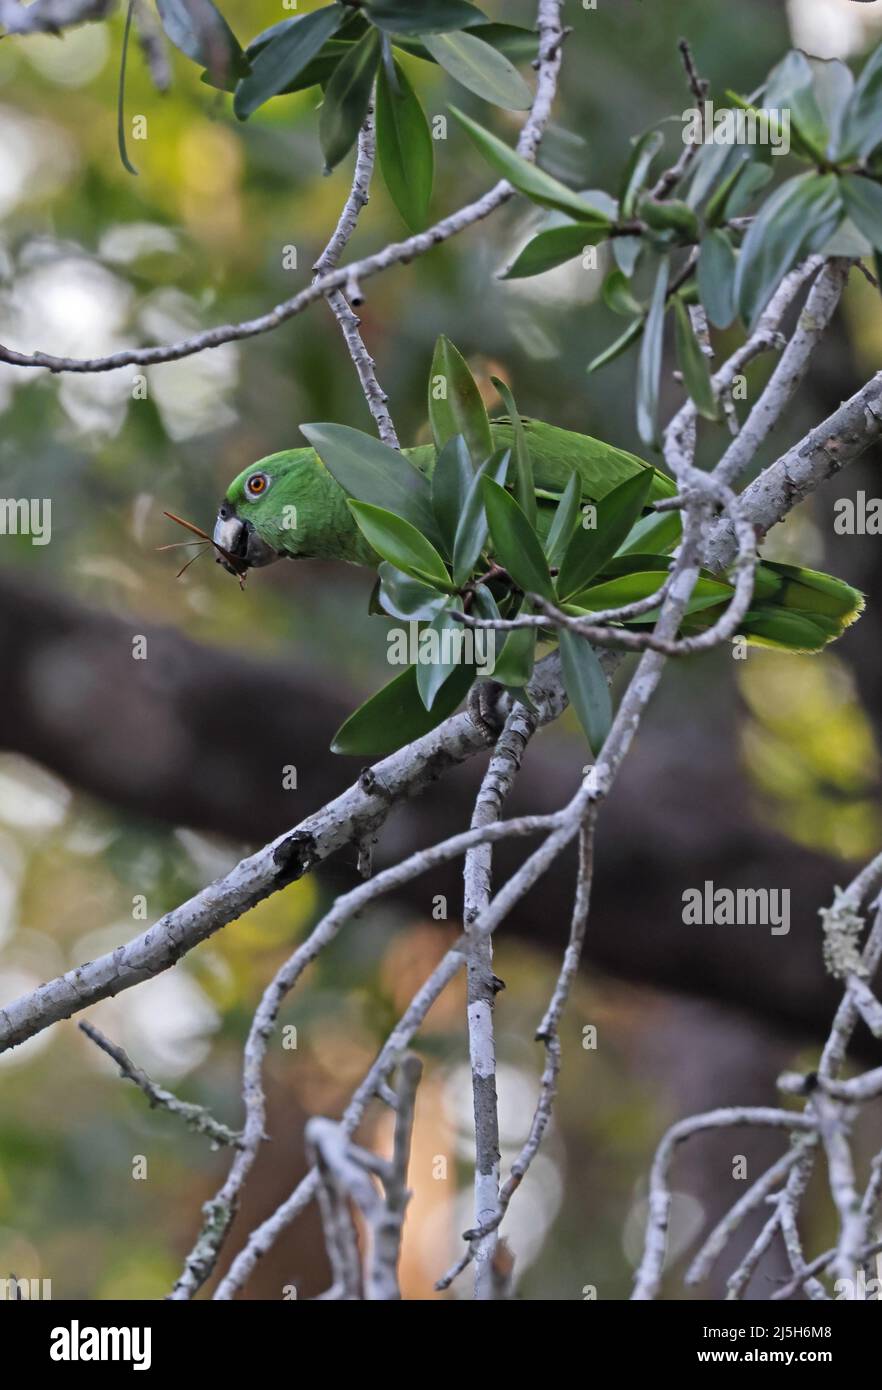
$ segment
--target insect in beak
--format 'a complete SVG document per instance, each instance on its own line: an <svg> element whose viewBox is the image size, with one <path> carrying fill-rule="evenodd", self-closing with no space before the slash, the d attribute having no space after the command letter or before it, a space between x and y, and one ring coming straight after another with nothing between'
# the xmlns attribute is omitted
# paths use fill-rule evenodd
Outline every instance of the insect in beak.
<svg viewBox="0 0 882 1390"><path fill-rule="evenodd" d="M213 547L219 558L230 573L235 574L240 584L240 588L244 589L247 577L248 563L241 557L236 556L200 527L168 511L164 511L164 515L190 532L198 538L203 548L209 546ZM183 566L176 577L180 577L199 556L205 550L203 549ZM180 545L194 544L199 542L182 542L158 547L161 551L176 548Z"/></svg>

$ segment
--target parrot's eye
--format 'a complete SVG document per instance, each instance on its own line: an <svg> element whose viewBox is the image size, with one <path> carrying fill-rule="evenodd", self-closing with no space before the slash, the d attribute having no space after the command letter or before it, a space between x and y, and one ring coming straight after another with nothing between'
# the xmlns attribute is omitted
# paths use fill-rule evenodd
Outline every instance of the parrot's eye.
<svg viewBox="0 0 882 1390"><path fill-rule="evenodd" d="M250 476L245 485L245 490L250 496L255 497L262 495L267 489L269 485L269 479L266 474L259 472Z"/></svg>

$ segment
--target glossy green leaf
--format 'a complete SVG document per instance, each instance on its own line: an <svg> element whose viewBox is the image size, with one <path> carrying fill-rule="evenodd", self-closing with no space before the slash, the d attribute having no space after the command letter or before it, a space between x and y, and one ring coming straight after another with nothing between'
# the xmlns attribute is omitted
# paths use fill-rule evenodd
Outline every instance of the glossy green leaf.
<svg viewBox="0 0 882 1390"><path fill-rule="evenodd" d="M521 690L529 681L533 672L537 639L537 629L531 627L509 631L494 664L493 679L506 687ZM526 615L530 610L529 605L525 605L521 612Z"/></svg>
<svg viewBox="0 0 882 1390"><path fill-rule="evenodd" d="M395 88L391 82L386 67L381 67L377 88L376 130L379 161L384 180L395 205L410 230L417 231L425 225L432 189L434 165L433 142L427 120L419 100L401 66L396 62L394 66Z"/></svg>
<svg viewBox="0 0 882 1390"><path fill-rule="evenodd" d="M833 233L844 214L837 177L831 174L806 173L789 180L765 201L745 236L740 255L736 280L737 300L742 317L751 332L779 282L804 256L819 249Z"/></svg>
<svg viewBox="0 0 882 1390"><path fill-rule="evenodd" d="M581 256L588 247L596 245L609 236L609 223L605 221L596 223L578 222L552 228L539 233L528 242L499 277L505 280L523 278L540 274Z"/></svg>
<svg viewBox="0 0 882 1390"><path fill-rule="evenodd" d="M490 44L466 31L424 36L423 42L436 61L459 83L488 102L507 109L526 110L531 105L532 95L526 83L509 59Z"/></svg>
<svg viewBox="0 0 882 1390"><path fill-rule="evenodd" d="M440 335L436 343L431 366L428 395L428 414L436 447L439 451L454 436L461 435L465 438L473 463L476 467L492 454L493 446L489 420L478 388L464 359L457 349L445 335Z"/></svg>
<svg viewBox="0 0 882 1390"><path fill-rule="evenodd" d="M210 0L157 0L157 8L163 29L170 42L187 56L204 66L218 80L247 73L248 66L238 40L224 17Z"/></svg>
<svg viewBox="0 0 882 1390"><path fill-rule="evenodd" d="M682 533L682 523L679 511L666 511L664 512L653 512L639 518L629 532L625 540L615 552L615 558L625 557L650 551L665 555L670 553L678 542Z"/></svg>
<svg viewBox="0 0 882 1390"><path fill-rule="evenodd" d="M525 592L534 592L554 602L555 594L547 563L538 537L515 499L498 484L487 477L482 483L485 507L492 540L492 550L495 558L508 572L516 584Z"/></svg>
<svg viewBox="0 0 882 1390"><path fill-rule="evenodd" d="M344 6L335 3L294 20L261 49L253 59L250 74L242 79L236 89L233 106L237 118L244 120L266 101L285 90L318 54L327 40L340 28L346 17Z"/></svg>
<svg viewBox="0 0 882 1390"><path fill-rule="evenodd" d="M645 326L638 366L637 383L637 421L640 438L645 444L655 444L657 440L658 399L662 364L666 300L669 277L669 264L667 258L663 258L659 266Z"/></svg>
<svg viewBox="0 0 882 1390"><path fill-rule="evenodd" d="M499 608L491 591L485 584L477 584L474 589L472 603L472 612L476 617L488 620L498 620L501 616Z"/></svg>
<svg viewBox="0 0 882 1390"><path fill-rule="evenodd" d="M362 533L373 548L382 558L412 577L442 590L451 588L451 582L441 555L419 530L393 512L364 502L349 500L348 505Z"/></svg>
<svg viewBox="0 0 882 1390"><path fill-rule="evenodd" d="M557 592L564 599L584 588L621 546L641 514L648 498L653 479L653 470L648 468L618 485L595 505L594 519L596 523L593 528L579 527L571 537L563 558L557 582Z"/></svg>
<svg viewBox="0 0 882 1390"><path fill-rule="evenodd" d="M432 475L431 490L433 511L445 544L446 554L452 555L458 527L465 510L467 499L475 480L475 473L466 442L462 435L456 435L449 439L440 452Z"/></svg>
<svg viewBox="0 0 882 1390"><path fill-rule="evenodd" d="M417 668L417 687L421 698L427 709L431 709L441 689L456 669L465 664L462 659L468 649L465 629L462 623L452 616L450 605L434 618L427 628L421 632L419 646L420 658ZM456 608L461 611L463 602L458 598L452 601Z"/></svg>
<svg viewBox="0 0 882 1390"><path fill-rule="evenodd" d="M474 143L490 164L518 190L537 204L567 213L578 220L595 224L609 223L609 219L601 208L594 206L578 194L521 156L502 141L456 108L450 107L452 114L466 130Z"/></svg>
<svg viewBox="0 0 882 1390"><path fill-rule="evenodd" d="M687 391L699 414L708 420L719 420L719 408L712 388L709 361L702 349L692 325L688 311L679 296L674 296L675 326L675 337L677 358Z"/></svg>
<svg viewBox="0 0 882 1390"><path fill-rule="evenodd" d="M550 568L559 567L572 537L580 512L582 482L578 473L574 471L570 478L557 506L545 543L545 551Z"/></svg>
<svg viewBox="0 0 882 1390"><path fill-rule="evenodd" d="M707 232L701 243L697 268L697 280L700 300L707 313L710 323L721 329L729 326L735 316L735 280L737 265L735 254L728 236L720 230L715 229Z"/></svg>
<svg viewBox="0 0 882 1390"><path fill-rule="evenodd" d="M511 390L505 382L495 376L491 378L505 405L513 429L515 473L514 486L514 495L531 526L535 528L537 512L534 477L529 445L523 423Z"/></svg>
<svg viewBox="0 0 882 1390"><path fill-rule="evenodd" d="M463 29L486 22L486 16L475 6L464 0L419 0L419 4L411 0L365 0L364 11L372 24L389 33L407 35L436 34Z"/></svg>
<svg viewBox="0 0 882 1390"><path fill-rule="evenodd" d="M873 180L852 175L844 175L841 180L841 191L846 212L853 222L876 250L882 250L882 186Z"/></svg>
<svg viewBox="0 0 882 1390"><path fill-rule="evenodd" d="M453 550L453 577L455 585L462 586L470 576L486 544L488 531L482 488L482 479L487 476L504 485L510 460L510 450L500 450L484 463L473 478L458 525Z"/></svg>
<svg viewBox="0 0 882 1390"><path fill-rule="evenodd" d="M465 696L474 679L474 669L462 666L456 669L436 697L431 712L425 708L417 687L416 667L410 665L350 716L338 730L331 745L332 752L360 756L380 756L390 753L427 733L454 712Z"/></svg>
<svg viewBox="0 0 882 1390"><path fill-rule="evenodd" d="M416 620L432 620L447 604L449 596L403 572L384 560L378 567L380 611L407 621Z"/></svg>
<svg viewBox="0 0 882 1390"><path fill-rule="evenodd" d="M372 31L357 42L336 67L326 87L319 120L319 134L325 161L325 172L330 173L354 145L370 104L380 53L380 41L377 33Z"/></svg>
<svg viewBox="0 0 882 1390"><path fill-rule="evenodd" d="M426 480L403 455L373 437L351 427L332 423L302 424L301 431L345 493L357 500L388 509L408 521L438 546L443 544L431 506L429 485Z"/></svg>
<svg viewBox="0 0 882 1390"><path fill-rule="evenodd" d="M612 704L608 680L602 668L597 654L586 639L566 630L561 630L559 636L563 680L567 695L586 736L593 755L597 757L609 731L612 721Z"/></svg>

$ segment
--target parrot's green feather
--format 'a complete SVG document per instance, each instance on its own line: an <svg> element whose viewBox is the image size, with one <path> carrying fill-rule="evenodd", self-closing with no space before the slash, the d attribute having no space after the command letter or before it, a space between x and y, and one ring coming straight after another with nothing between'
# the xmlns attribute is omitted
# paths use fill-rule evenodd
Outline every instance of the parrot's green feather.
<svg viewBox="0 0 882 1390"><path fill-rule="evenodd" d="M583 595L576 595L576 606L585 612L630 601L639 592L653 592L650 572L657 571L660 585L679 537L679 518L673 513L652 513L651 503L676 493L675 481L639 458L599 440L530 419L523 419L539 503L538 530L546 534L557 500L575 471L582 479L582 503L595 503L635 474L650 468L653 475L646 510L614 559L592 583L599 593L582 604ZM279 553L294 558L332 558L375 568L380 561L358 528L347 503L347 495L311 447L282 451L247 467L232 483L225 499L240 520L249 521L262 540ZM795 651L818 651L838 636L861 614L864 596L843 581L821 572L765 561L757 567L754 603L741 624L742 634L757 643ZM720 617L727 605L698 596L681 629L686 634L704 630ZM430 479L437 455L433 444L403 450L408 465ZM490 424L495 449L513 448L515 431L508 418ZM257 472L266 475L267 485L259 498L250 494L246 487ZM708 581L726 582L722 576L708 576Z"/></svg>

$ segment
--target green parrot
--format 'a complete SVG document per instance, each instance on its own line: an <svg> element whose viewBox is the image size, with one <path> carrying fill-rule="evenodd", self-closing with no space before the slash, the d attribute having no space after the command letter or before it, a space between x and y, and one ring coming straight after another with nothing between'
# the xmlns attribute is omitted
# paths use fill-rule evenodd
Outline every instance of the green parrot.
<svg viewBox="0 0 882 1390"><path fill-rule="evenodd" d="M310 447L285 450L247 466L231 483L217 515L213 539L219 550L218 563L238 576L282 558L325 557L377 569L381 560L361 531L348 504L351 497L369 503L376 500L350 483L352 475L324 443L328 427L304 425L304 433L315 438L320 452ZM599 503L623 483L650 470L651 476L642 515L587 589L566 606L567 611L588 614L648 596L662 585L681 531L678 512L652 512L651 504L676 492L674 480L638 457L599 440L524 417L522 438L528 445L535 490L538 534L546 538L562 495L574 472L581 481L581 506ZM791 651L816 652L840 635L860 614L864 599L858 590L831 575L784 564L763 561L757 569L754 601L740 628L750 641ZM703 574L681 630L685 634L702 631L722 614L733 590L724 576ZM403 450L402 460L390 452L394 470L410 468L430 480L438 457L433 444ZM494 450L515 452L518 440L510 417L489 424ZM367 436L336 426L338 434L352 437L353 455ZM656 614L649 614L630 626L651 628Z"/></svg>

